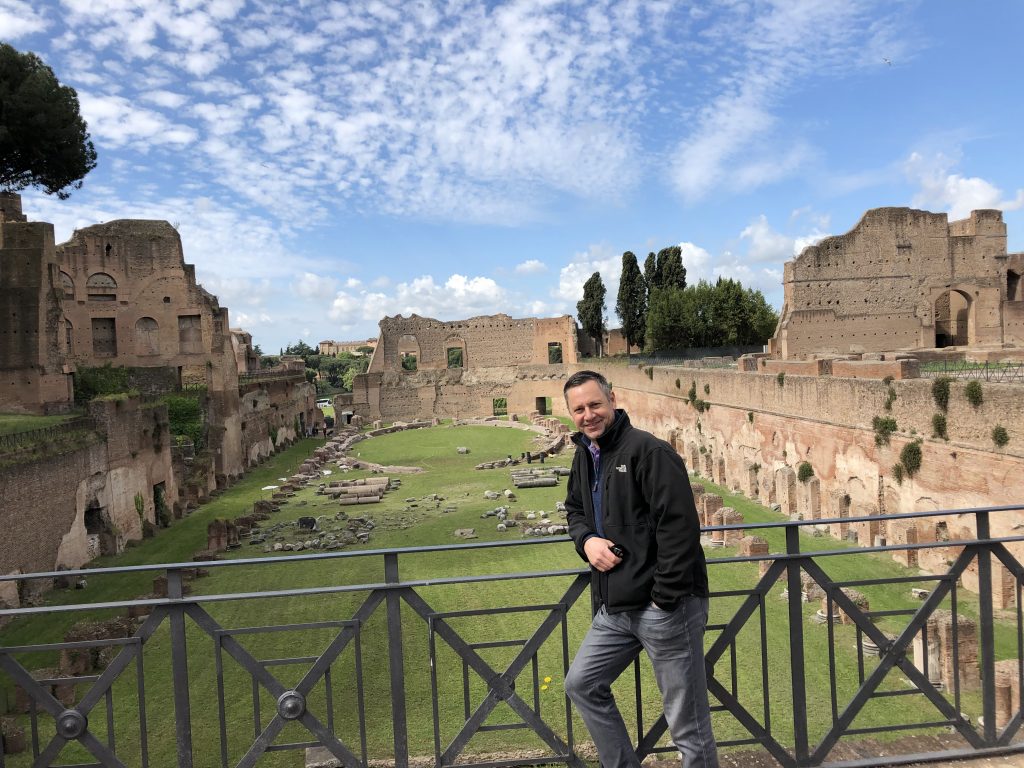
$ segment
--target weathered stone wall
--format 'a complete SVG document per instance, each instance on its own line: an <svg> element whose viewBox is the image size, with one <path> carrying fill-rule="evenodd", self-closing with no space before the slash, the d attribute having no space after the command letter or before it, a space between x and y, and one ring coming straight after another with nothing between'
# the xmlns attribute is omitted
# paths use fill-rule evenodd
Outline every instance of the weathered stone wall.
<svg viewBox="0 0 1024 768"><path fill-rule="evenodd" d="M808 247L784 268L784 303L778 328L771 344L772 351L786 358L815 354L878 351L938 346L998 344L1004 342L1004 312L1008 300L1008 272L1020 273L1024 254L1006 254L1006 228L999 210L974 210L968 219L949 223L946 215L901 208L884 208L869 210L851 231Z"/></svg>
<svg viewBox="0 0 1024 768"><path fill-rule="evenodd" d="M68 409L73 398L70 373L65 367L64 329L59 292L59 272L54 264L54 237L52 225L38 222L28 223L20 220L20 196L5 196L3 202L10 212L11 220L0 222L0 291L5 310L0 314L0 411L31 413L59 412Z"/></svg>
<svg viewBox="0 0 1024 768"><path fill-rule="evenodd" d="M1017 385L983 383L983 403L975 409L964 396L965 381L952 381L947 418L948 441L932 437L931 416L937 412L928 379L895 380L889 385L877 380L788 375L780 386L777 376L733 371L655 368L651 379L639 369L607 366L603 369L634 423L672 441L690 467L710 477L706 471L722 459L727 487L748 492L752 474L757 475L762 500L778 501L777 482L781 468L795 471L804 460L812 465L817 481L819 516L826 517L961 508L1019 502L1024 496L1024 400ZM904 444L920 438L923 460L918 474L898 484L892 472ZM887 445L876 446L872 420L875 416L892 416L900 428ZM995 535L1014 535L1015 515L994 515L992 526ZM692 381L710 408L701 414L685 400ZM1008 446L996 449L990 433L998 423L1011 435ZM812 500L798 490L796 514L809 517ZM948 529L973 525L970 519L950 518ZM935 530L918 532L918 541L937 540ZM890 385L897 394L889 411L884 408Z"/></svg>
<svg viewBox="0 0 1024 768"><path fill-rule="evenodd" d="M578 359L575 324L571 317L514 319L504 315L471 318L465 321L445 322L414 316L407 318L399 316L382 320L380 336L367 373L356 377L351 398L344 399L343 408L372 419L408 421L431 418L459 418L492 414L496 400L505 399L508 413L525 413L548 405L548 398L561 399L560 379L564 379L564 364L549 364L549 345L559 344L563 361L573 362ZM461 349L463 366L448 367L448 349ZM402 360L407 354L416 355L416 370L404 370Z"/></svg>
<svg viewBox="0 0 1024 768"><path fill-rule="evenodd" d="M102 527L104 540L102 552L119 551L127 540L142 538L142 521L156 522L155 486L162 483L168 506L178 497L172 466L166 406L142 404L133 399L96 401L90 405L90 414L96 422L99 436L84 446L37 461L17 463L0 470L0 572L53 570L58 567L80 567L101 553L95 531ZM135 505L137 494L142 500L142 516Z"/></svg>
<svg viewBox="0 0 1024 768"><path fill-rule="evenodd" d="M69 333L68 358L80 365L96 366L107 363L138 368L169 368L175 371L180 384L206 387L209 394L207 418L216 476L233 478L243 472L237 385L239 367L227 309L196 282L194 267L185 263L179 234L167 221L119 220L74 231L70 240L55 247L65 320Z"/></svg>
<svg viewBox="0 0 1024 768"><path fill-rule="evenodd" d="M240 420L241 450L246 466L254 465L271 455L280 446L289 444L303 435L304 430L315 423L315 387L301 375L291 379L278 379L244 384L240 399Z"/></svg>
<svg viewBox="0 0 1024 768"><path fill-rule="evenodd" d="M380 323L381 332L368 372L401 371L402 352L407 350L417 354L417 371L444 370L448 368L447 350L452 347L464 349L463 368L485 368L548 363L548 343L559 343L562 348L563 361L576 361L575 323L570 316L546 319L529 318L516 319L500 314L491 316L480 316L461 321L445 322L413 315L408 318L400 316L384 318Z"/></svg>

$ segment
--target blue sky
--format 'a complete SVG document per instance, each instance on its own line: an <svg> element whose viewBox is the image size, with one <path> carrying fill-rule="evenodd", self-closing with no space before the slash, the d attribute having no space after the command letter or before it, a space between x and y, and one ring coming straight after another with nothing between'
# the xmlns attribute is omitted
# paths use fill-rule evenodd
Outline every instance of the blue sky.
<svg viewBox="0 0 1024 768"><path fill-rule="evenodd" d="M269 353L292 341L353 340L375 336L381 316L414 313L449 320L502 311L516 317L574 314L586 278L599 269L608 289L608 318L612 327L621 256L681 243L689 281L726 275L762 290L777 308L781 303L782 264L807 243L847 231L872 206L911 206L963 217L973 208L1004 208L1012 251L1024 249L1024 90L1019 77L1024 4L1015 0L982 3L849 0L727 0L692 3L628 0L486 2L391 0L344 2L225 0L0 0L0 40L40 55L65 83L77 88L100 164L67 202L26 192L26 214L55 224L58 242L78 227L119 218L163 218L175 224L201 281Z"/></svg>

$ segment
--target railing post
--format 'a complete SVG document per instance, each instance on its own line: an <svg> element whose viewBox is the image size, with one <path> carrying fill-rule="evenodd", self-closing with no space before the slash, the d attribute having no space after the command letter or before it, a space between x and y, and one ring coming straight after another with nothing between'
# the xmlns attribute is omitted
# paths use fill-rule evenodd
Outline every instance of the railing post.
<svg viewBox="0 0 1024 768"><path fill-rule="evenodd" d="M981 680L983 701L984 739L989 745L994 746L996 742L995 683L994 630L993 623L994 617L992 583L992 570L991 553L988 545L979 545L978 556L980 648L981 658ZM987 539L991 538L989 514L986 510L976 513L976 535L978 539Z"/></svg>
<svg viewBox="0 0 1024 768"><path fill-rule="evenodd" d="M193 762L190 707L185 618L184 607L180 604L169 607L170 621L172 677L174 700L176 735L178 759L178 768L192 768ZM181 600L183 596L183 575L180 569L170 569L167 573L167 594L169 599Z"/></svg>
<svg viewBox="0 0 1024 768"><path fill-rule="evenodd" d="M401 613L401 597L397 591L391 590L387 592L386 601L389 650L389 662L394 742L395 768L408 768L408 739L404 682L404 664ZM395 584L400 581L397 553L392 552L384 554L385 583Z"/></svg>
<svg viewBox="0 0 1024 768"><path fill-rule="evenodd" d="M809 765L809 759L805 665L801 568L799 560L790 560L787 564L787 573L790 643L790 660L793 714L795 760L797 765ZM786 526L786 555L796 555L800 554L799 526L792 524Z"/></svg>

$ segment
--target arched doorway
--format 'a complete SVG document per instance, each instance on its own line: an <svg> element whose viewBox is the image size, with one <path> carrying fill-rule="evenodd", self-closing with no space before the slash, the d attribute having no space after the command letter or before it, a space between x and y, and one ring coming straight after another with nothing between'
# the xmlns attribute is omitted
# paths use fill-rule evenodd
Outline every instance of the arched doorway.
<svg viewBox="0 0 1024 768"><path fill-rule="evenodd" d="M971 299L969 295L959 290L949 290L940 295L935 302L935 346L939 348L953 346L963 346L968 344L971 336L969 324L970 319Z"/></svg>

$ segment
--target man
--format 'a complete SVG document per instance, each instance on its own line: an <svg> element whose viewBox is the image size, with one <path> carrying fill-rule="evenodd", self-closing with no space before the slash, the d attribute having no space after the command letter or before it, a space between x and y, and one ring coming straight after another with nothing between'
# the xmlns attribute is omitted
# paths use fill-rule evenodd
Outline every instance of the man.
<svg viewBox="0 0 1024 768"><path fill-rule="evenodd" d="M603 375L586 369L570 376L563 389L569 412L579 432L572 436L577 448L568 484L566 505L570 534L581 557L590 564L595 615L591 626L566 676L565 691L577 708L595 742L603 768L631 768L641 765L609 687L643 647L649 655L662 698L669 732L686 768L718 768L717 752L711 728L702 637L708 616L708 578L692 491L682 459L666 442L631 426L625 411L615 408L615 396Z"/></svg>

